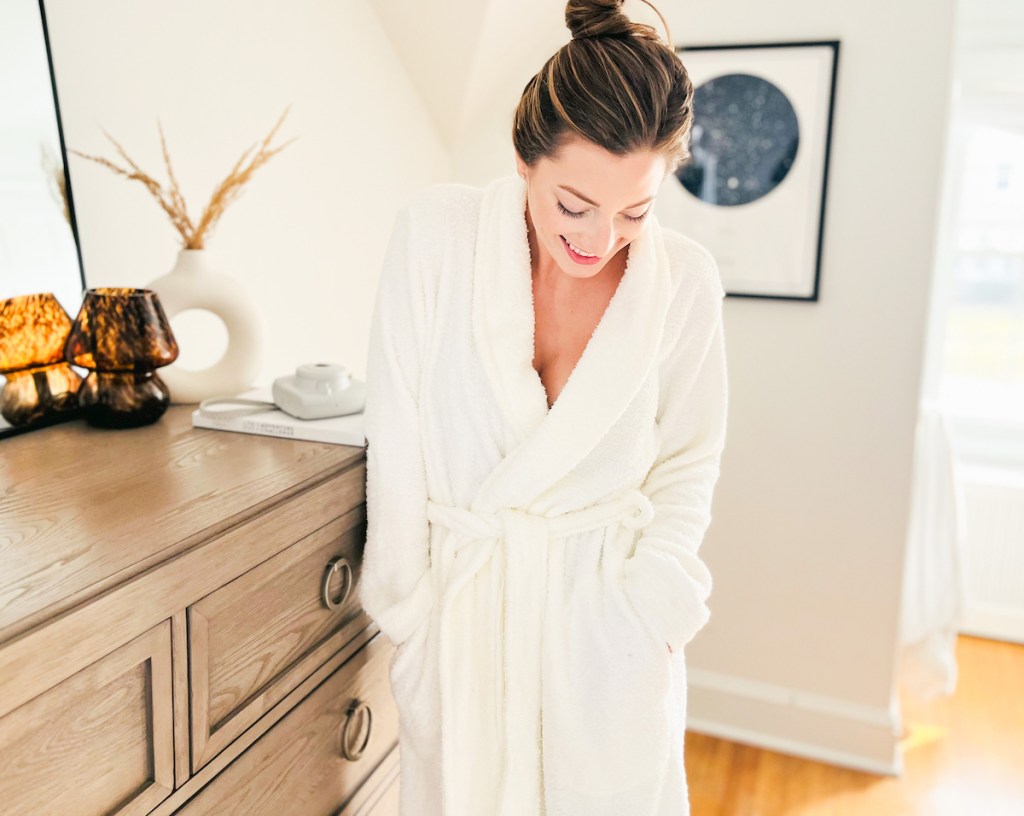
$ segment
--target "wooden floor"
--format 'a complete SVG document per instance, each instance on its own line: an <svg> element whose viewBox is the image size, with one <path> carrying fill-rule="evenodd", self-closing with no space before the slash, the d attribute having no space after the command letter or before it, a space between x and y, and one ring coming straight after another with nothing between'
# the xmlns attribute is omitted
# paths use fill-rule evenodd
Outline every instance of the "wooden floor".
<svg viewBox="0 0 1024 816"><path fill-rule="evenodd" d="M960 635L957 644L959 678L956 693L923 705L902 699L905 771L902 777L876 776L690 732L686 736L685 755L692 816L1024 816L1024 646Z"/></svg>

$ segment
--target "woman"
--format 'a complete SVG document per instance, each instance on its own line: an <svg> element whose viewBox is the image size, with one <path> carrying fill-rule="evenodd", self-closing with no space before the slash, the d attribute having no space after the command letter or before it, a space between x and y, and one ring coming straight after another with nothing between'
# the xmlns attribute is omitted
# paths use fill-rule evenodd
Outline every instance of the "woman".
<svg viewBox="0 0 1024 816"><path fill-rule="evenodd" d="M712 256L698 242L659 225L651 209L660 184L686 156L694 90L675 52L648 26L632 24L613 0L569 0L565 17L574 36L527 85L516 113L513 134L518 171L481 189L459 184L438 184L416 195L399 214L386 257L372 323L366 413L368 531L359 587L363 606L397 648L390 669L391 688L400 713L402 816L680 816L689 812L683 753L687 693L683 647L707 621L711 578L697 551L707 527L725 437L727 384L721 308L724 294Z"/></svg>

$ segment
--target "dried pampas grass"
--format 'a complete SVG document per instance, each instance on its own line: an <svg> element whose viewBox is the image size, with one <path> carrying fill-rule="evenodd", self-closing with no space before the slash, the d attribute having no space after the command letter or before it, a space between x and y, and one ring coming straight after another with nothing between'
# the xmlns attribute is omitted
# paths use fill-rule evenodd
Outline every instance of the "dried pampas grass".
<svg viewBox="0 0 1024 816"><path fill-rule="evenodd" d="M206 208L197 222L193 222L189 215L178 181L174 173L162 127L158 121L161 147L169 181L167 188L144 171L129 157L123 147L108 133L104 133L128 167L123 167L105 158L86 154L73 149L68 152L103 165L119 175L143 184L168 216L181 237L183 249L203 249L227 207L238 197L257 169L290 144L296 137L276 147L271 147L270 143L289 112L290 107L284 111L268 134L260 143L250 146L237 161L226 178L216 187Z"/></svg>
<svg viewBox="0 0 1024 816"><path fill-rule="evenodd" d="M70 225L71 220L65 171L63 161L58 160L51 146L45 142L40 142L42 168L47 178L50 191L61 210L64 219Z"/></svg>

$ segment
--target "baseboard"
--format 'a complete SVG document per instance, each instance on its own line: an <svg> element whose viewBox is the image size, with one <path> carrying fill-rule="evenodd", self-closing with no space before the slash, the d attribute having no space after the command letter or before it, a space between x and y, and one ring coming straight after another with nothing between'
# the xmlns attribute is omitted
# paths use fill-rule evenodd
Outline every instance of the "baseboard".
<svg viewBox="0 0 1024 816"><path fill-rule="evenodd" d="M959 633L991 639L1024 644L1024 610L1000 605L974 602L968 598L964 612L957 628Z"/></svg>
<svg viewBox="0 0 1024 816"><path fill-rule="evenodd" d="M890 776L901 776L903 769L898 711L854 704L839 699L690 667L688 673L687 729L692 731L856 770Z"/></svg>

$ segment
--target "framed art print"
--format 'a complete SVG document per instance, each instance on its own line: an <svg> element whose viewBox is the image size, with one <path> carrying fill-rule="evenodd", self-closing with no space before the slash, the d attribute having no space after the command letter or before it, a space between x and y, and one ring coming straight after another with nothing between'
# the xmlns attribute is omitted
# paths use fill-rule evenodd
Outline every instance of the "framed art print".
<svg viewBox="0 0 1024 816"><path fill-rule="evenodd" d="M658 221L698 240L715 256L727 295L817 301L820 284L827 181L837 70L839 41L682 47L676 49L694 85L694 116L688 161L669 177L658 197Z"/></svg>

